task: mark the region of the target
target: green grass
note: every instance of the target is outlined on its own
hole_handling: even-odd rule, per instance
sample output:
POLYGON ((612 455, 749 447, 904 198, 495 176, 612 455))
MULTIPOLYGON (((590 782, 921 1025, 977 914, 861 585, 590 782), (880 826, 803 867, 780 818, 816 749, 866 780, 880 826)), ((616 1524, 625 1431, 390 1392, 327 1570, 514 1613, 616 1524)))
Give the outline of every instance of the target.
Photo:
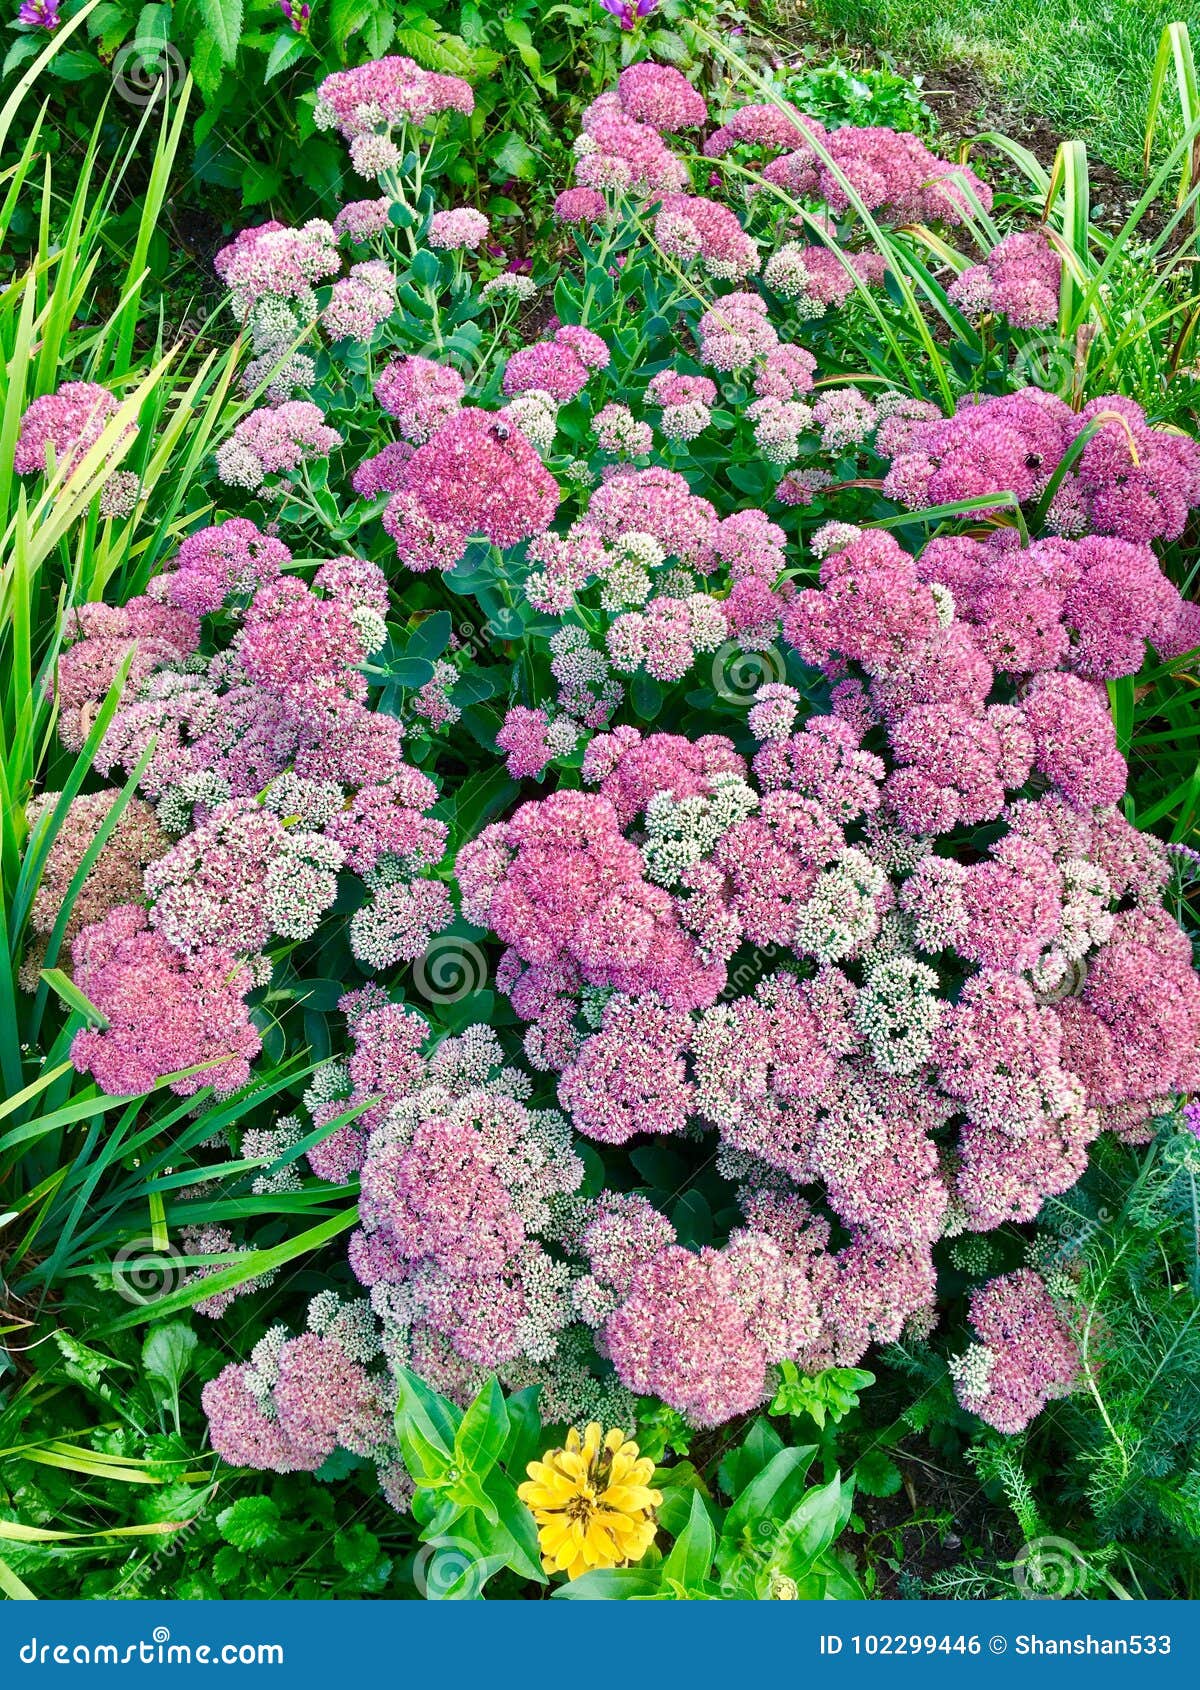
POLYGON ((1196 0, 1041 0, 1032 8, 1027 0, 765 0, 764 14, 780 32, 800 41, 811 32, 903 58, 905 63, 932 74, 956 64, 972 67, 1003 102, 1022 112, 1035 113, 1064 136, 1084 138, 1094 154, 1132 180, 1140 174, 1150 78, 1162 29, 1173 20, 1197 24, 1196 0))

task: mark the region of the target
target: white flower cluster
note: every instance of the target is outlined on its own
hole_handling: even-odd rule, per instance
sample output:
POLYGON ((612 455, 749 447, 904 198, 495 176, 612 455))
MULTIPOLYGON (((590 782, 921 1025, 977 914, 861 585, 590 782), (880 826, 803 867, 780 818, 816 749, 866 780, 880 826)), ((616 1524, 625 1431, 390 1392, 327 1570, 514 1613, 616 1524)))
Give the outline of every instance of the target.
POLYGON ((712 796, 695 795, 676 800, 668 790, 655 793, 646 808, 645 819, 647 838, 641 850, 647 878, 667 888, 676 885, 686 870, 710 854, 726 831, 752 814, 759 804, 758 796, 742 777, 732 773, 718 773, 711 778, 712 796))

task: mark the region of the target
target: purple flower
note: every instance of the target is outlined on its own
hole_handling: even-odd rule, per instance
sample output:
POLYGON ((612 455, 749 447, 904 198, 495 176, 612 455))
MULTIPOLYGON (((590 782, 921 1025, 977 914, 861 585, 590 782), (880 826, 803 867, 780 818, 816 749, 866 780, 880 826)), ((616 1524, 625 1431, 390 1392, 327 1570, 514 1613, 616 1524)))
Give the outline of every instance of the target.
POLYGON ((29 26, 43 28, 50 32, 57 30, 61 21, 58 10, 59 0, 22 0, 18 13, 18 21, 29 26))
POLYGON ((602 7, 617 19, 622 29, 631 30, 635 27, 636 21, 646 16, 654 10, 658 0, 601 0, 602 7))
POLYGON ((1183 1107, 1183 1123, 1185 1130, 1200 1138, 1200 1100, 1192 1100, 1183 1107))
POLYGON ((280 10, 295 32, 305 34, 308 21, 311 15, 311 8, 306 0, 298 6, 293 5, 292 0, 279 0, 280 10))

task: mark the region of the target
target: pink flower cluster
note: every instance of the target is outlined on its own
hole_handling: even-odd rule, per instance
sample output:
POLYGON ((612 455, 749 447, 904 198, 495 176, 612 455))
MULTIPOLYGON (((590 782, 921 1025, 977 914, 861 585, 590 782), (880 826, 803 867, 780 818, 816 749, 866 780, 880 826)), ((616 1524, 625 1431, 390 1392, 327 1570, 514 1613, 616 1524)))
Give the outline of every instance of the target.
POLYGON ((972 315, 991 312, 1004 316, 1017 328, 1051 327, 1057 320, 1062 262, 1041 230, 1015 231, 1001 239, 983 262, 961 271, 948 291, 950 299, 972 315))
MULTIPOLYGON (((273 1327, 245 1365, 228 1366, 203 1394, 215 1446, 226 1460, 282 1471, 317 1466, 337 1447, 384 1460, 396 1390, 390 1373, 412 1363, 461 1395, 479 1369, 552 1362, 562 1334, 575 1318, 570 1292, 572 1272, 549 1255, 541 1235, 551 1227, 553 1206, 570 1200, 584 1176, 565 1121, 555 1113, 527 1108, 528 1080, 504 1063, 496 1035, 481 1025, 441 1042, 427 1058, 428 1025, 376 987, 343 999, 354 1047, 346 1070, 335 1064, 319 1075, 305 1100, 318 1127, 369 1099, 353 1127, 334 1128, 308 1157, 318 1174, 339 1181, 361 1168, 360 1227, 350 1243, 350 1262, 370 1301, 347 1302, 325 1292, 309 1306, 310 1332, 295 1340, 273 1327)), ((299 1124, 282 1121, 277 1133, 248 1132, 246 1147, 267 1158, 299 1124)))
MULTIPOLYGON (((575 177, 580 188, 622 193, 628 189, 645 196, 684 191, 689 180, 685 164, 667 147, 658 128, 631 115, 619 90, 602 94, 582 113, 582 133, 576 145, 578 160, 575 177)), ((688 99, 694 92, 680 76, 686 95, 679 95, 679 111, 686 112, 688 99)), ((638 109, 646 109, 644 101, 634 100, 638 109)), ((665 73, 667 67, 653 67, 665 73)))
POLYGON ((736 215, 716 200, 679 193, 664 195, 654 225, 655 240, 665 254, 684 263, 698 256, 709 274, 717 279, 739 281, 759 268, 757 244, 745 233, 736 215))
POLYGON ((452 366, 415 355, 393 358, 375 381, 374 396, 381 408, 396 420, 403 439, 415 445, 423 444, 459 409, 466 390, 464 379, 452 366))
POLYGON ((575 398, 585 387, 592 371, 606 368, 610 360, 609 348, 598 335, 584 328, 566 325, 556 329, 552 339, 525 346, 511 355, 504 369, 503 392, 508 398, 534 390, 546 393, 557 403, 564 404, 575 398))
POLYGON ((802 1197, 763 1189, 741 1194, 747 1227, 735 1230, 724 1248, 691 1252, 677 1245, 673 1228, 638 1195, 600 1198, 582 1241, 592 1269, 591 1311, 602 1318, 597 1341, 631 1389, 654 1394, 682 1411, 695 1425, 714 1426, 755 1408, 770 1395, 770 1364, 792 1358, 811 1373, 859 1358, 872 1341, 892 1342, 908 1318, 928 1308, 934 1291, 930 1264, 910 1249, 869 1243, 855 1234, 841 1251, 829 1253, 830 1229, 802 1197))
POLYGON ((435 249, 458 251, 477 248, 488 237, 489 223, 485 214, 472 207, 457 207, 436 212, 431 216, 428 234, 429 246, 435 249))
POLYGON ((992 192, 967 166, 947 163, 929 151, 916 135, 881 127, 826 129, 804 120, 804 128, 819 144, 828 161, 808 142, 766 163, 762 172, 764 180, 794 195, 822 200, 837 215, 851 210, 856 196, 873 216, 887 222, 936 221, 957 225, 976 202, 985 212, 991 209, 992 192))
POLYGON ((105 1027, 77 1032, 70 1051, 77 1069, 91 1073, 103 1091, 116 1095, 133 1095, 150 1090, 165 1076, 200 1066, 200 1071, 173 1080, 171 1089, 185 1097, 211 1085, 219 1093, 234 1092, 247 1082, 261 1042, 243 1001, 252 983, 248 970, 228 950, 210 945, 186 957, 150 927, 145 910, 131 903, 113 907, 100 921, 83 928, 73 945, 73 976, 78 987, 106 1020, 105 1027))
POLYGON ((1023 503, 1040 495, 1080 431, 1099 423, 1059 487, 1049 510, 1049 521, 1060 533, 1111 536, 1141 545, 1155 538, 1176 539, 1183 531, 1189 510, 1200 503, 1200 443, 1185 435, 1153 429, 1135 401, 1115 395, 1092 400, 1078 414, 1055 396, 1029 387, 1012 394, 964 401, 952 417, 913 423, 883 449, 891 461, 883 491, 912 509, 1009 490, 1023 503))
POLYGON ((293 1338, 277 1327, 255 1348, 250 1365, 232 1365, 204 1386, 201 1402, 208 1417, 213 1448, 229 1463, 283 1473, 316 1470, 338 1447, 385 1462, 393 1418, 373 1377, 339 1337, 310 1331, 293 1338))
POLYGON ((470 115, 475 107, 471 86, 459 77, 424 70, 411 59, 392 55, 327 76, 319 85, 314 116, 318 128, 337 128, 347 141, 406 123, 418 128, 446 111, 470 115))
MULTIPOLYGON (((312 936, 335 900, 343 868, 365 877, 369 895, 350 922, 350 947, 368 968, 414 959, 453 913, 444 886, 420 878, 444 852, 447 828, 427 814, 438 795, 432 780, 402 761, 400 723, 367 707, 362 662, 386 635, 387 584, 377 566, 347 555, 320 565, 312 586, 281 569, 291 561, 287 549, 240 518, 189 535, 170 569, 151 583, 157 597, 131 600, 122 610, 95 603, 79 610, 59 665, 60 732, 73 744, 129 659, 124 689, 95 761, 103 772, 142 764, 140 787, 158 808, 153 851, 138 851, 146 873, 115 910, 105 894, 74 941, 74 973, 109 1025, 77 1036, 72 1058, 110 1091, 146 1090, 164 1075, 219 1055, 213 1074, 176 1083, 186 1093, 211 1082, 228 1091, 245 1082, 258 1041, 243 1000, 272 973, 264 953, 278 937, 294 943, 312 936), (199 657, 200 617, 209 618, 227 647, 199 657)), ((98 895, 131 843, 119 830, 95 871, 98 895)), ((148 808, 136 799, 130 824, 148 808)))
POLYGON ((479 533, 496 546, 509 547, 543 532, 550 525, 560 500, 559 488, 522 432, 490 412, 465 407, 453 410, 432 435, 396 468, 397 490, 385 516, 385 525, 396 542, 399 560, 412 569, 450 568, 462 557, 471 536, 479 533))
POLYGON ((231 289, 237 314, 244 320, 258 303, 266 298, 311 302, 314 285, 339 272, 341 263, 334 226, 315 218, 299 228, 290 228, 275 221, 241 230, 231 243, 218 252, 213 263, 218 277, 231 289))
POLYGON ((1002 1432, 1013 1434, 1022 1431, 1050 1400, 1068 1394, 1077 1382, 1081 1361, 1069 1324, 1057 1307, 1043 1279, 1028 1267, 997 1278, 971 1293, 970 1319, 980 1341, 950 1363, 960 1404, 1002 1432))
MULTIPOLYGON (((927 1331, 934 1304, 932 1247, 945 1232, 1028 1221, 1079 1178, 1100 1129, 1143 1138, 1165 1099, 1200 1082, 1200 989, 1185 936, 1159 903, 1167 859, 1115 809, 1126 775, 1096 676, 1136 670, 1153 629, 1182 612, 1148 548, 1115 539, 936 541, 916 563, 886 532, 830 531, 818 589, 775 595, 783 534, 759 512, 743 511, 691 538, 752 600, 755 581, 805 661, 827 669, 835 712, 797 725, 799 692, 773 681, 749 714, 760 747, 749 769, 730 742, 617 729, 591 738, 581 772, 597 794, 558 791, 484 830, 456 865, 466 913, 509 946, 496 977, 524 1021, 529 1062, 560 1072, 559 1098, 577 1130, 607 1145, 715 1127, 722 1171, 745 1182, 749 1229, 720 1250, 684 1251, 638 1200, 607 1199, 588 1234, 591 1277, 576 1299, 626 1386, 658 1395, 701 1424, 715 1424, 764 1400, 772 1360, 788 1354, 809 1368, 857 1362, 872 1341, 895 1339, 910 1318, 927 1331), (807 1204, 814 1186, 851 1241, 834 1252, 823 1220, 780 1237, 774 1204, 807 1204), (745 995, 728 985, 741 946, 802 961, 802 973, 771 972, 745 995), (991 844, 963 856, 952 836, 992 823, 991 844), (763 1306, 795 1320, 777 1348, 763 1306)), ((610 545, 629 521, 663 523, 663 510, 627 509, 649 471, 605 482, 583 519, 610 545)))
POLYGON ((21 418, 20 429, 13 455, 13 468, 17 474, 35 474, 47 470, 48 453, 57 475, 69 474, 100 439, 106 426, 118 410, 118 401, 105 387, 90 382, 65 382, 54 393, 33 399, 21 418))
POLYGON ((310 401, 288 401, 276 406, 257 408, 236 425, 230 438, 216 450, 217 473, 222 482, 252 491, 260 487, 268 475, 283 475, 297 470, 303 463, 325 457, 344 442, 341 435, 325 423, 323 411, 310 401))

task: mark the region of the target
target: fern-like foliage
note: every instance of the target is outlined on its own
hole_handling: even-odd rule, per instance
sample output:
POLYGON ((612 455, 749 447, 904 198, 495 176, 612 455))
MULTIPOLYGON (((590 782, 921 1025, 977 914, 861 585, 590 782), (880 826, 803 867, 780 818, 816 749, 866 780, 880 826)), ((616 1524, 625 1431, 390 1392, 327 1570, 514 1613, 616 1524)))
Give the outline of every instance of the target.
POLYGON ((1082 1183, 1047 1208, 1030 1254, 1034 1263, 1072 1296, 1083 1363, 1083 1388, 1042 1415, 1023 1441, 980 1439, 972 1455, 979 1472, 1004 1494, 1027 1540, 1048 1531, 1069 1539, 1131 1594, 1195 1596, 1200 1590, 1200 1258, 1197 1254, 1197 1222, 1200 1215, 1200 1139, 1174 1122, 1164 1123, 1154 1143, 1136 1150, 1110 1139, 1101 1144, 1082 1183))

